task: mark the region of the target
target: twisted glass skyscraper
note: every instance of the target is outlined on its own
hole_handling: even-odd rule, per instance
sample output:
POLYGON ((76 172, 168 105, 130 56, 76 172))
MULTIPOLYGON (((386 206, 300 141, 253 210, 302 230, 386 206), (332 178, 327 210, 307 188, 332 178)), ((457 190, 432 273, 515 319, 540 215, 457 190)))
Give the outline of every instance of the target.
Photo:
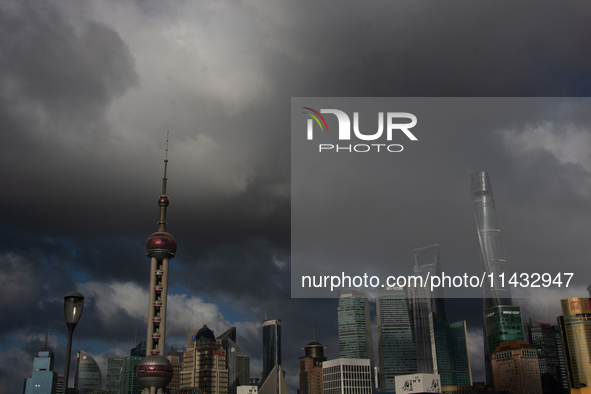
POLYGON ((494 286, 490 286, 490 281, 486 281, 483 287, 484 309, 486 309, 500 305, 512 305, 512 299, 510 289, 501 287, 498 275, 504 273, 506 269, 506 260, 496 213, 496 209, 489 177, 487 172, 478 172, 471 175, 471 189, 480 249, 480 256, 482 271, 488 275, 492 273, 495 279, 494 286))
MULTIPOLYGON (((483 285, 483 305, 484 315, 491 308, 499 306, 512 306, 512 299, 510 290, 500 286, 499 275, 506 272, 506 261, 501 236, 501 231, 498 224, 494 199, 488 173, 482 171, 471 174, 471 190, 480 249, 480 257, 482 272, 488 275, 493 274, 494 281, 492 287, 490 281, 486 281, 483 285)), ((491 352, 495 350, 488 347, 486 324, 483 330, 485 358, 486 381, 487 385, 492 385, 492 367, 490 357, 491 352)))

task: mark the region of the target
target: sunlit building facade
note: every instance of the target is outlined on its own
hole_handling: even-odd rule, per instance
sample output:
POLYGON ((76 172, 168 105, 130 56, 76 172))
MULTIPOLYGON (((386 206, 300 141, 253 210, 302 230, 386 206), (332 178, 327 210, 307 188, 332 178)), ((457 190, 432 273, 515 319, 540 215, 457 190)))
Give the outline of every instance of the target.
POLYGON ((569 298, 561 300, 563 316, 558 317, 567 374, 570 388, 575 389, 583 387, 591 387, 591 298, 569 298))
POLYGON ((542 389, 537 352, 535 348, 521 340, 506 342, 499 345, 492 354, 491 361, 493 373, 495 390, 515 394, 542 394, 542 389))

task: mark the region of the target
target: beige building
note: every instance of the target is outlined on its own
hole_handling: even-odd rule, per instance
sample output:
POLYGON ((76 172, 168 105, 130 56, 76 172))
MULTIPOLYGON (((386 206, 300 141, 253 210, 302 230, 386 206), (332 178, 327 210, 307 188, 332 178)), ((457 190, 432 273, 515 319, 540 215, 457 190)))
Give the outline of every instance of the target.
POLYGON ((560 329, 569 385, 570 389, 578 389, 587 387, 591 387, 591 298, 570 298, 561 300, 563 316, 558 316, 558 321, 560 329))
POLYGON ((193 387, 197 388, 206 394, 228 394, 228 371, 226 367, 226 353, 219 341, 216 341, 213 332, 205 325, 201 329, 190 336, 190 346, 184 353, 180 383, 180 387, 193 387))
POLYGON ((534 347, 521 340, 516 340, 502 343, 494 350, 491 359, 495 390, 500 391, 506 391, 513 394, 542 394, 542 389, 537 352, 534 347))
POLYGON ((171 363, 173 368, 173 376, 167 388, 172 392, 174 392, 182 387, 180 385, 181 377, 180 372, 181 374, 182 367, 179 354, 175 350, 172 345, 170 350, 166 357, 171 363))

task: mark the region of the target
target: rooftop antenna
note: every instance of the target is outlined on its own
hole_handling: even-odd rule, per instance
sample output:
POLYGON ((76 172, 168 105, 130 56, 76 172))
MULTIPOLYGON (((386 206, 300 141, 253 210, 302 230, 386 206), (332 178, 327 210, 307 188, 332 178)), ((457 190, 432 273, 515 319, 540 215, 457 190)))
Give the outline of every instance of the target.
POLYGON ((313 341, 315 341, 315 327, 313 324, 313 341))
POLYGON ((265 307, 265 320, 267 320, 267 310, 265 307))

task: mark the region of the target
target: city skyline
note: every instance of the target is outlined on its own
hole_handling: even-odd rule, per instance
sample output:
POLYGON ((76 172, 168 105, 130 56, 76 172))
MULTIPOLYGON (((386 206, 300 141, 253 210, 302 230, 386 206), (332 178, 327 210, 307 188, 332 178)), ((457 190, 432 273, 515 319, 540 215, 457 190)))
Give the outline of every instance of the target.
MULTIPOLYGON (((282 320, 282 364, 291 393, 297 388, 300 348, 312 340, 312 325, 330 360, 339 357, 336 299, 290 299, 290 206, 292 197, 290 165, 290 97, 536 97, 590 96, 591 56, 585 48, 591 33, 587 20, 591 5, 542 3, 534 10, 520 3, 508 9, 498 4, 463 3, 459 8, 421 2, 377 3, 365 8, 354 2, 331 3, 303 2, 210 2, 200 3, 47 1, 43 3, 0 1, 0 91, 1 175, 7 190, 1 195, 0 294, 3 299, 0 333, 0 385, 16 392, 31 373, 34 356, 48 331, 49 346, 55 353, 54 370, 63 375, 67 330, 63 321, 63 295, 75 289, 85 296, 84 312, 73 337, 72 355, 85 351, 97 361, 105 379, 107 357, 123 357, 146 336, 149 262, 145 255, 145 239, 156 227, 154 198, 160 195, 159 177, 166 131, 170 130, 168 195, 174 203, 166 226, 180 246, 170 264, 166 348, 186 349, 186 333, 206 324, 218 335, 235 325, 238 345, 251 357, 252 377, 262 370, 262 322, 265 312, 282 320)), ((562 261, 575 265, 588 262, 586 240, 591 232, 591 173, 588 98, 571 100, 556 99, 543 110, 529 105, 506 118, 495 118, 495 104, 486 123, 478 120, 479 105, 465 105, 464 115, 426 131, 422 113, 417 113, 417 143, 392 161, 384 157, 383 172, 373 173, 389 191, 383 194, 354 187, 345 189, 349 197, 390 204, 382 241, 392 252, 389 262, 412 268, 412 249, 439 243, 443 264, 480 264, 468 183, 469 174, 484 170, 491 174, 507 260, 523 272, 534 264, 562 261)), ((448 321, 467 320, 474 380, 482 382, 482 301, 450 300, 447 305, 448 321)), ((518 301, 524 317, 555 324, 563 292, 551 290, 548 299, 518 301)), ((374 338, 378 338, 374 300, 369 301, 374 338)), ((372 255, 355 258, 359 268, 372 267, 372 255)), ((73 384, 75 363, 71 363, 70 388, 73 384)), ((586 296, 585 288, 573 295, 586 296)))

